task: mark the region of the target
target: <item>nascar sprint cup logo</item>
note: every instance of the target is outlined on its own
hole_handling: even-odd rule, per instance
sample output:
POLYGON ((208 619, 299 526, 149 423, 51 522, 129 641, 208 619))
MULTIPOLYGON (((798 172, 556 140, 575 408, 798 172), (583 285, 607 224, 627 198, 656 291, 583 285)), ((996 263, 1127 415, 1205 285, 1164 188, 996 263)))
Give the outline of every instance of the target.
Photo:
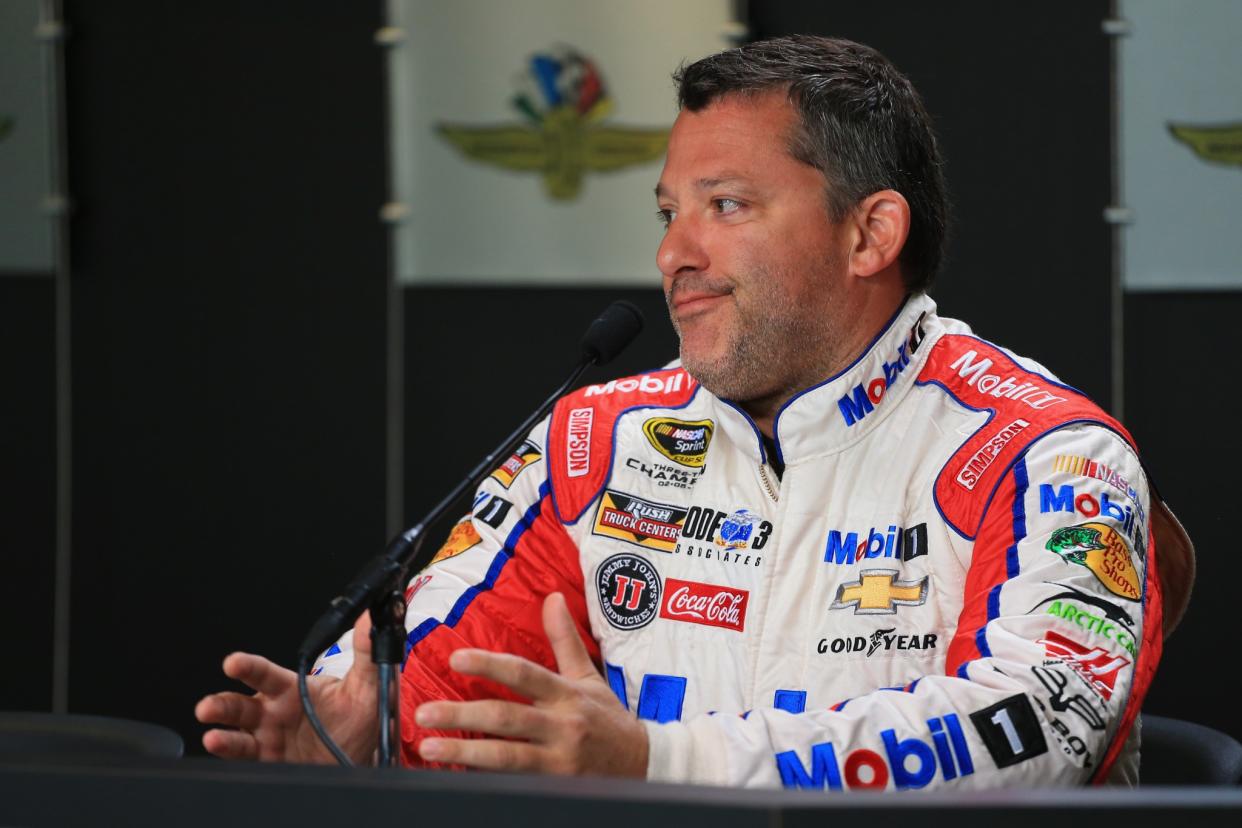
POLYGON ((622 630, 634 630, 646 625, 658 614, 662 590, 660 578, 651 564, 640 556, 623 553, 607 558, 599 567, 596 574, 597 588, 601 609, 604 616, 612 626, 622 630))
POLYGON ((707 449, 713 434, 714 424, 711 420, 687 421, 663 417, 648 419, 643 426, 643 431, 653 447, 664 456, 677 463, 693 468, 700 468, 704 465, 707 449))

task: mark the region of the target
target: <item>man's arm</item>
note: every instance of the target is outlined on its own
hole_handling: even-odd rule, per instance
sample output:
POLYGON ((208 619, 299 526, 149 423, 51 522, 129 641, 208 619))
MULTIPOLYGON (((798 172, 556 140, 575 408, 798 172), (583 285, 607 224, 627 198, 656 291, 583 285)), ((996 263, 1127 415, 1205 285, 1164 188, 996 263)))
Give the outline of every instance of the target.
MULTIPOLYGON (((422 702, 432 700, 516 699, 519 695, 495 681, 451 670, 448 660, 456 649, 476 648, 512 654, 554 670, 556 661, 541 620, 542 599, 554 592, 564 593, 570 619, 590 659, 599 657, 594 641, 590 638, 577 550, 552 510, 543 449, 547 430, 546 420, 478 489, 470 512, 458 523, 429 566, 412 577, 406 590, 408 650, 401 674, 402 742, 405 761, 419 764, 418 743, 433 732, 417 725, 413 711, 422 702)), ((325 761, 329 759, 302 716, 297 697, 295 674, 257 655, 239 653, 225 660, 225 674, 249 684, 256 694, 222 693, 206 697, 195 710, 200 721, 232 728, 211 730, 203 738, 208 751, 226 758, 255 758, 286 761, 325 761)), ((317 660, 312 669, 311 690, 326 728, 358 759, 365 760, 374 749, 376 678, 367 637, 348 633, 317 660)), ((451 735, 472 736, 467 731, 455 730, 451 735)))
POLYGON ((1160 655, 1160 599, 1147 520, 1148 488, 1136 458, 1122 440, 1105 428, 1076 426, 1057 431, 1035 443, 1009 471, 995 495, 977 537, 965 587, 965 605, 948 653, 945 675, 927 675, 899 688, 880 689, 822 710, 795 714, 773 709, 753 710, 746 718, 706 715, 685 723, 646 724, 651 742, 648 775, 651 779, 733 785, 777 785, 831 789, 885 787, 889 789, 962 788, 1079 784, 1104 775, 1121 749, 1160 655), (1075 463, 1057 458, 1090 458, 1112 474, 1086 477, 1075 463))
MULTIPOLYGON (((462 649, 478 649, 517 656, 554 673, 557 659, 543 627, 542 608, 546 596, 561 592, 569 618, 591 659, 598 659, 598 648, 590 635, 578 551, 553 509, 545 454, 548 426, 546 420, 478 488, 469 513, 456 525, 430 565, 412 578, 407 589, 408 656, 401 673, 401 706, 403 758, 407 764, 424 764, 418 748, 424 737, 440 735, 475 739, 479 734, 464 726, 445 730, 420 726, 414 712, 426 701, 529 700, 526 695, 488 677, 455 671, 449 662, 453 653, 462 649)), ((353 652, 344 638, 317 662, 315 669, 329 675, 344 675, 353 662, 353 652)))

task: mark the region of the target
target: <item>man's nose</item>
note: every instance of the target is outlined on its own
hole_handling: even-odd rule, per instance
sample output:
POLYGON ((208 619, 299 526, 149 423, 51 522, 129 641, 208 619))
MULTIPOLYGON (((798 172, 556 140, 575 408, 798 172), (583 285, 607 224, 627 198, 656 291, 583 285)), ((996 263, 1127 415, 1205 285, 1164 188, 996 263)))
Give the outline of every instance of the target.
POLYGON ((677 216, 670 223, 657 252, 657 265, 665 278, 672 278, 680 274, 705 271, 708 267, 709 261, 699 230, 693 220, 685 216, 677 216))

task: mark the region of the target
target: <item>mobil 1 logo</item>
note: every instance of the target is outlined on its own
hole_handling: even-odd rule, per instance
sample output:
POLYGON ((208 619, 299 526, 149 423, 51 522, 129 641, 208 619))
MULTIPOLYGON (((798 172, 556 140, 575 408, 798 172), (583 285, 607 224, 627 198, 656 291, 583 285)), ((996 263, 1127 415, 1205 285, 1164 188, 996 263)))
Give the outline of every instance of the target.
POLYGON ((1047 752, 1047 745, 1037 717, 1027 697, 1022 693, 1003 700, 987 708, 971 713, 970 718, 997 766, 1002 769, 1040 755, 1047 752))
POLYGON ((596 572, 597 593, 603 615, 612 626, 622 630, 634 630, 647 625, 659 611, 662 586, 658 573, 649 561, 636 555, 624 553, 610 557, 601 563, 596 572))

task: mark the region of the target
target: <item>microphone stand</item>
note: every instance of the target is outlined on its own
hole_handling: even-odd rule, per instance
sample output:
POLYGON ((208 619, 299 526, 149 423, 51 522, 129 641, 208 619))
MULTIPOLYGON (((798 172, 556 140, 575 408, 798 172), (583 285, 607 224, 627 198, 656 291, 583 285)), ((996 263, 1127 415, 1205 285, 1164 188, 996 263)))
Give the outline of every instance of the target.
POLYGON ((582 356, 565 381, 491 453, 487 456, 417 524, 392 539, 383 554, 371 560, 320 617, 300 645, 297 661, 297 681, 302 707, 312 728, 341 765, 352 766, 353 762, 327 732, 316 713, 309 693, 307 675, 316 655, 338 639, 355 621, 364 606, 371 610, 372 661, 378 666, 379 682, 377 708, 379 729, 377 766, 396 766, 399 740, 399 669, 406 655, 405 602, 403 587, 412 566, 417 562, 420 568, 427 562, 418 557, 428 528, 441 518, 467 493, 474 490, 495 467, 499 458, 507 456, 592 364, 605 364, 632 340, 643 326, 642 313, 629 302, 614 302, 593 322, 582 339, 582 356))
POLYGON ((396 765, 400 735, 400 667, 406 656, 405 599, 403 588, 412 565, 426 566, 419 554, 427 530, 496 468, 497 459, 508 455, 591 365, 601 365, 615 357, 642 329, 642 313, 629 302, 614 302, 591 323, 581 341, 582 355, 567 379, 489 455, 482 461, 416 525, 392 539, 382 555, 374 557, 331 603, 303 640, 297 658, 298 695, 307 718, 319 738, 341 765, 353 766, 353 761, 330 736, 315 711, 306 677, 316 656, 348 631, 365 606, 371 613, 371 659, 379 667, 379 748, 376 762, 381 767, 396 765))
POLYGON ((406 606, 402 587, 407 579, 408 564, 417 558, 428 528, 446 514, 463 496, 477 488, 483 479, 495 469, 498 459, 509 455, 534 426, 575 383, 582 374, 596 360, 592 354, 583 358, 574 368, 568 377, 537 410, 530 415, 490 454, 485 458, 415 526, 402 533, 391 541, 385 556, 404 563, 391 573, 389 587, 371 606, 372 630, 372 659, 379 669, 379 685, 377 705, 379 716, 379 746, 377 766, 397 766, 398 758, 396 747, 399 743, 399 714, 398 669, 405 656, 406 633, 404 625, 406 606))

